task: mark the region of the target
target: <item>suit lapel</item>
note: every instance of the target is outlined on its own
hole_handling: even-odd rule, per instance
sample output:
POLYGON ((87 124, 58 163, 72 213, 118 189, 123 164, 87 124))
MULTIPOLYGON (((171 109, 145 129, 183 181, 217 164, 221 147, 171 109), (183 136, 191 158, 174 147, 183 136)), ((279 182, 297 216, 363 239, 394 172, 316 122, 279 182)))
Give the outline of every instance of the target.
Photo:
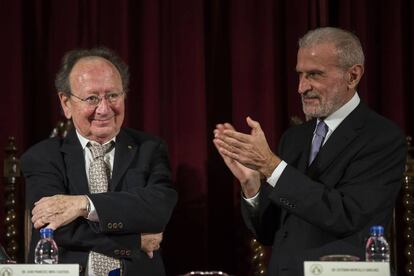
POLYGON ((77 137, 76 132, 73 128, 68 134, 66 138, 64 138, 61 150, 66 165, 67 177, 71 186, 70 188, 73 189, 73 194, 89 194, 89 188, 87 180, 85 165, 85 160, 83 151, 80 143, 77 137))
POLYGON ((306 172, 308 166, 308 162, 311 142, 312 142, 314 127, 315 129, 316 119, 309 121, 304 123, 296 127, 298 131, 295 131, 293 136, 289 136, 284 139, 289 139, 289 144, 293 144, 294 146, 282 152, 281 157, 285 162, 293 166, 300 171, 304 173, 306 172))
POLYGON ((136 155, 138 147, 135 141, 121 129, 121 130, 116 139, 115 150, 114 166, 113 167, 112 178, 109 183, 109 190, 114 191, 128 168, 136 155))
MULTIPOLYGON (((316 119, 308 122, 303 126, 302 134, 303 136, 299 139, 303 139, 304 143, 296 143, 299 145, 298 149, 302 152, 295 154, 300 157, 296 159, 299 163, 292 163, 286 162, 289 164, 297 164, 296 168, 313 179, 316 179, 320 174, 324 172, 327 167, 331 165, 344 149, 345 151, 347 147, 359 134, 360 129, 362 128, 365 121, 365 117, 368 110, 365 105, 361 102, 354 111, 351 112, 337 128, 319 152, 312 164, 308 167, 310 148, 313 136, 313 132, 316 124, 316 119)), ((281 223, 283 224, 289 214, 285 209, 281 216, 281 223)))
MULTIPOLYGON (((287 163, 293 166, 301 172, 305 174, 307 170, 308 166, 309 155, 311 142, 313 137, 313 133, 316 123, 316 119, 312 120, 304 123, 298 126, 299 133, 292 137, 293 139, 297 139, 295 145, 294 151, 286 153, 282 158, 287 163)), ((289 214, 285 209, 282 209, 281 218, 281 224, 283 224, 289 214)))
POLYGON ((316 124, 316 119, 315 119, 306 123, 304 127, 303 134, 302 133, 303 144, 301 145, 300 152, 300 157, 297 164, 297 169, 302 172, 305 173, 308 167, 309 156, 310 152, 310 147, 312 142, 314 129, 316 124))
POLYGON ((330 166, 335 160, 348 146, 354 139, 358 137, 359 131, 363 126, 365 120, 366 108, 361 102, 354 111, 352 111, 348 117, 340 124, 319 152, 314 161, 310 166, 307 173, 311 178, 317 177, 318 176, 330 166))

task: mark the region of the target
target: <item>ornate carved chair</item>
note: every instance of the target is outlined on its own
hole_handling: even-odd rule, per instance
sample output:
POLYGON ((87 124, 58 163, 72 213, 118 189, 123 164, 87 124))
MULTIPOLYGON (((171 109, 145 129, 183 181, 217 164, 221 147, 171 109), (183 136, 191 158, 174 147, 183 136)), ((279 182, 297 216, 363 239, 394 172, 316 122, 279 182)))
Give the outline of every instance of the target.
POLYGON ((395 270, 395 275, 414 275, 414 148, 411 143, 413 138, 407 136, 408 154, 406 164, 406 168, 401 193, 395 208, 393 225, 389 241, 391 241, 392 251, 391 261, 395 270))
MULTIPOLYGON (((17 149, 14 137, 10 137, 5 148, 5 155, 3 173, 5 184, 5 212, 6 214, 4 223, 6 228, 5 235, 5 249, 12 260, 19 262, 27 261, 28 252, 32 228, 30 210, 24 208, 21 206, 25 206, 24 197, 25 190, 20 173, 20 161, 17 157, 17 149)), ((50 137, 57 137, 55 136, 65 137, 67 133, 72 127, 72 122, 68 120, 65 122, 58 122, 57 126, 51 132, 50 137)))
POLYGON ((20 171, 19 159, 17 157, 17 149, 14 137, 9 137, 8 142, 5 148, 5 153, 6 153, 3 165, 3 176, 5 191, 4 189, 5 197, 5 216, 4 223, 6 231, 5 232, 5 250, 12 260, 17 261, 23 260, 23 257, 21 249, 23 247, 21 234, 22 222, 21 215, 19 215, 21 209, 20 206, 25 206, 22 197, 19 197, 19 192, 22 193, 24 189, 21 189, 21 185, 19 185, 20 171), (21 200, 24 204, 19 204, 21 200))

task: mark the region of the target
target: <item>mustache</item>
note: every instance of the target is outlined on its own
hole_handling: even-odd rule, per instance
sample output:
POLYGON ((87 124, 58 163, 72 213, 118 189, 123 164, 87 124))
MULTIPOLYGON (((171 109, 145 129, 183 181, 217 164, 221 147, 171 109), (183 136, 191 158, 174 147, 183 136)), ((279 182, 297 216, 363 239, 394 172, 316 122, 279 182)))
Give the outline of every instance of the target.
POLYGON ((309 91, 305 92, 305 93, 301 95, 302 100, 309 99, 313 99, 315 98, 320 99, 320 97, 319 93, 318 93, 314 91, 309 91))

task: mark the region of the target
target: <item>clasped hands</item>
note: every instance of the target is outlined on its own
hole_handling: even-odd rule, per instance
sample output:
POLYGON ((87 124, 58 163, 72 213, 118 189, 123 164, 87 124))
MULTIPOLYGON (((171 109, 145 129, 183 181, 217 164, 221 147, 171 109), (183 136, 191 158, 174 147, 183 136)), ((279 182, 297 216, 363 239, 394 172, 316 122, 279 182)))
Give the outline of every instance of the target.
MULTIPOLYGON (((47 226, 49 228, 55 230, 73 221, 79 217, 87 217, 87 208, 88 200, 86 196, 82 195, 56 195, 48 197, 44 197, 35 203, 35 206, 32 211, 32 217, 31 221, 36 229, 47 226)), ((160 244, 163 238, 163 233, 141 233, 141 248, 151 259, 153 256, 153 252, 160 248, 160 244)))
POLYGON ((246 134, 236 131, 234 127, 228 123, 220 124, 216 125, 213 142, 226 164, 236 178, 240 181, 243 192, 246 197, 252 197, 260 190, 260 178, 270 176, 276 167, 282 160, 271 151, 266 139, 265 135, 259 123, 247 116, 246 121, 251 130, 251 134, 246 134))

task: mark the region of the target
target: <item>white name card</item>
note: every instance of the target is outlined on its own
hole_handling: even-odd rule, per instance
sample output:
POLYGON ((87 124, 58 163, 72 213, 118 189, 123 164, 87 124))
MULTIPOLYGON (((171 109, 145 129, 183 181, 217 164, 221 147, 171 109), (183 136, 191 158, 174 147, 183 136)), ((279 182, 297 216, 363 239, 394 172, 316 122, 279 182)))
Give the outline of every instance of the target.
POLYGON ((313 262, 309 261, 304 261, 304 276, 390 276, 390 264, 387 262, 323 262, 317 261, 313 262))
POLYGON ((79 264, 0 264, 0 276, 36 276, 40 275, 57 276, 79 276, 79 264))

